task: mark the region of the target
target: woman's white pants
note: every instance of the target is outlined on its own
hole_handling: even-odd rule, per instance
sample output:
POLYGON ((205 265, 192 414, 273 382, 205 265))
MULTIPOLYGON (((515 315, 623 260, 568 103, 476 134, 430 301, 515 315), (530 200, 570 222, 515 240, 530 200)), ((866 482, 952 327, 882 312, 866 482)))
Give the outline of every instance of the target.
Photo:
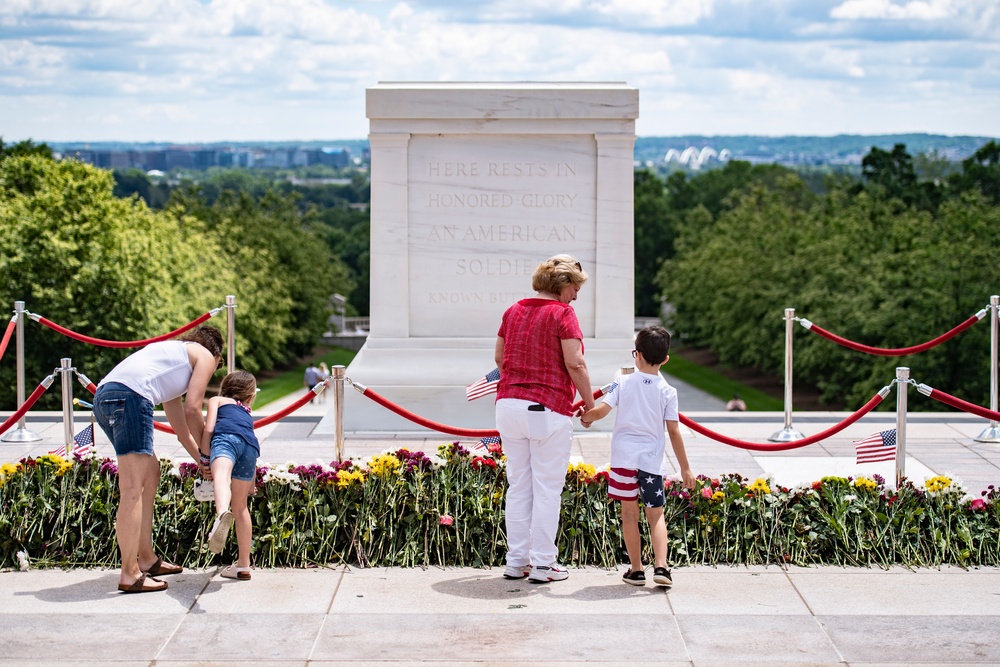
POLYGON ((560 512, 561 495, 565 482, 572 444, 572 418, 548 410, 534 411, 527 409, 534 402, 518 399, 501 399, 496 402, 496 421, 506 459, 506 472, 509 486, 506 497, 506 529, 508 544, 506 563, 510 566, 523 566, 527 565, 548 566, 557 561, 556 539, 560 512))

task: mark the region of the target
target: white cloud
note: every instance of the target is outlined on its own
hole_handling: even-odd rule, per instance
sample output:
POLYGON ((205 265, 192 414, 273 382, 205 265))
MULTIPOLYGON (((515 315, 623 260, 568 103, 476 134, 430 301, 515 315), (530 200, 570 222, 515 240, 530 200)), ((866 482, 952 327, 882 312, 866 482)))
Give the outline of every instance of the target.
POLYGON ((894 3, 890 0, 849 0, 831 10, 830 16, 837 19, 848 20, 868 19, 917 20, 925 21, 945 19, 954 16, 954 9, 952 0, 913 0, 899 4, 894 3))
POLYGON ((586 80, 625 81, 640 89, 640 133, 730 132, 753 133, 781 126, 783 132, 894 131, 901 117, 928 132, 1000 134, 1000 120, 989 109, 1000 80, 1000 17, 980 0, 823 0, 488 0, 458 3, 441 0, 374 1, 300 0, 6 0, 0 8, 0 134, 6 138, 190 140, 359 137, 367 134, 363 91, 380 80, 586 80))

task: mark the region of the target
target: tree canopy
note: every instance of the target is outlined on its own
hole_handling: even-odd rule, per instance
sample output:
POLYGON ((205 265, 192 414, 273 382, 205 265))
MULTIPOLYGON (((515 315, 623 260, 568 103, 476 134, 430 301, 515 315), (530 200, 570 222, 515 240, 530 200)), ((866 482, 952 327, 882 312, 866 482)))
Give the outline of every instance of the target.
MULTIPOLYGON (((210 205, 191 193, 176 197, 163 211, 153 211, 139 197, 115 198, 113 174, 72 160, 57 161, 37 153, 7 156, 0 163, 0 295, 3 302, 25 301, 26 308, 70 329, 95 337, 113 340, 137 340, 168 332, 223 304, 228 293, 236 296, 237 364, 253 373, 290 360, 308 350, 325 329, 329 295, 353 288, 346 271, 289 196, 267 192, 259 198, 230 192, 210 205)), ((26 325, 26 383, 29 391, 67 356, 77 369, 97 381, 131 351, 82 344, 29 321, 26 325)), ((0 365, 0 409, 12 409, 15 404, 13 345, 0 365)), ((43 405, 56 406, 59 397, 45 395, 43 405)), ((225 330, 224 315, 209 322, 225 330)))
MULTIPOLYGON (((1000 287, 1000 267, 993 256, 1000 241, 1000 210, 989 188, 1000 179, 1000 165, 990 162, 993 148, 987 148, 948 182, 919 181, 903 146, 890 152, 875 150, 865 160, 865 180, 857 185, 837 183, 822 195, 810 193, 796 173, 787 169, 776 179, 747 179, 736 183, 716 213, 706 206, 676 208, 668 220, 677 224, 673 252, 662 260, 655 281, 659 294, 674 308, 671 325, 684 343, 713 349, 724 363, 756 367, 780 375, 784 348, 784 308, 795 307, 796 314, 844 337, 873 347, 900 348, 922 343, 946 332, 983 308, 1000 287)), ((895 366, 910 366, 915 379, 983 406, 989 403, 989 326, 986 322, 921 355, 882 357, 851 351, 795 326, 794 381, 817 386, 828 403, 856 409, 895 377, 895 366)), ((940 405, 911 402, 913 409, 941 409, 940 405)))

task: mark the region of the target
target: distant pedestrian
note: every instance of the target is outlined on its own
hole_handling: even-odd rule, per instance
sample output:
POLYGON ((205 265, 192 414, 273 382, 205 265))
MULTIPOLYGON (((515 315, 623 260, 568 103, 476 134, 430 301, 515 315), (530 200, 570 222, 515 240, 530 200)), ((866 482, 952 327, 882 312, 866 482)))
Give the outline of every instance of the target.
MULTIPOLYGON (((304 384, 310 392, 319 382, 319 377, 320 369, 312 362, 310 362, 304 373, 304 384)), ((315 396, 310 401, 312 404, 315 400, 315 396)))
POLYGON ((230 529, 235 521, 238 550, 238 561, 222 570, 223 577, 241 580, 251 579, 250 556, 252 541, 252 524, 247 501, 255 488, 256 478, 256 464, 260 454, 260 446, 255 434, 251 410, 257 388, 254 376, 247 371, 234 371, 223 378, 219 395, 209 399, 206 424, 200 447, 202 457, 210 456, 217 517, 208 538, 209 551, 218 554, 224 549, 230 529))
POLYGON ((654 555, 653 582, 663 586, 672 586, 671 572, 667 567, 667 530, 663 514, 665 491, 663 478, 665 445, 664 425, 669 436, 685 487, 694 488, 695 480, 688 462, 680 429, 677 393, 658 371, 669 358, 670 335, 663 327, 651 326, 638 331, 635 341, 636 372, 619 376, 600 404, 584 413, 580 420, 585 427, 606 416, 614 406, 618 408, 611 444, 611 465, 608 496, 621 503, 622 530, 630 565, 622 578, 625 583, 636 586, 646 585, 639 525, 639 499, 644 504, 654 555))
MULTIPOLYGON (((318 369, 318 383, 321 383, 327 380, 330 376, 329 368, 325 362, 320 362, 318 369)), ((317 398, 319 403, 325 403, 326 394, 325 390, 319 394, 317 398)))
POLYGON ((727 411, 746 411, 747 407, 744 401, 740 397, 738 393, 734 393, 733 398, 727 403, 726 408, 727 411))

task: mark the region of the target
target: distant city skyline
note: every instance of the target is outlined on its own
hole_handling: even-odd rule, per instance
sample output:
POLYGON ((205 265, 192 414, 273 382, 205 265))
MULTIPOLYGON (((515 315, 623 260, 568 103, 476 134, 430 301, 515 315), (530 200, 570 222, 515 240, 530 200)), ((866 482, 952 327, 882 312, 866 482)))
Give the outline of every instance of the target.
POLYGON ((822 136, 849 134, 926 133, 1000 137, 1000 8, 980 0, 488 0, 461 3, 438 0, 151 0, 8 0, 0 5, 0 136, 6 141, 215 143, 265 141, 304 142, 333 136, 348 139, 366 138, 365 90, 380 81, 623 81, 640 91, 639 136, 707 135, 822 136))

